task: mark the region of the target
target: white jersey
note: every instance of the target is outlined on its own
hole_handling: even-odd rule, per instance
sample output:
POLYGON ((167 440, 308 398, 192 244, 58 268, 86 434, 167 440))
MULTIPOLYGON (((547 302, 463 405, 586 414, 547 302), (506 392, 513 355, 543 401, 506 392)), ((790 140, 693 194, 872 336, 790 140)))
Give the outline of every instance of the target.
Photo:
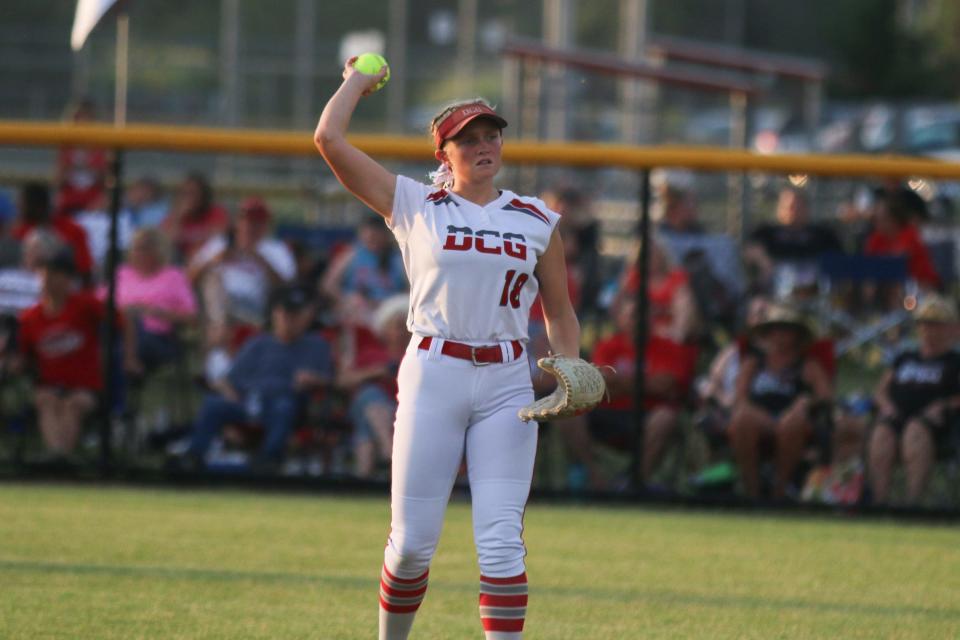
POLYGON ((539 257, 544 253, 560 216, 546 207, 542 201, 504 190, 496 200, 484 206, 470 202, 449 191, 434 188, 403 176, 398 176, 391 219, 388 223, 398 242, 411 288, 407 328, 416 335, 439 337, 476 345, 513 340, 526 341, 530 308, 537 296, 539 287, 534 271, 539 257))

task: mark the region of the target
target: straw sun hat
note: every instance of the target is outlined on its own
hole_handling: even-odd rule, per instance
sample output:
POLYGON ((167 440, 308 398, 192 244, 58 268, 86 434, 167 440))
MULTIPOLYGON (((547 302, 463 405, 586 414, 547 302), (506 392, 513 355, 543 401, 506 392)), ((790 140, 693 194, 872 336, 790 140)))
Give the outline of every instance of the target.
POLYGON ((812 341, 814 337, 814 330, 807 318, 799 311, 790 305, 779 303, 773 303, 767 307, 762 319, 750 328, 751 337, 759 337, 774 328, 788 328, 796 331, 804 343, 812 341))
POLYGON ((950 323, 957 322, 959 318, 955 304, 941 295, 931 294, 924 297, 913 312, 913 318, 915 322, 950 323))

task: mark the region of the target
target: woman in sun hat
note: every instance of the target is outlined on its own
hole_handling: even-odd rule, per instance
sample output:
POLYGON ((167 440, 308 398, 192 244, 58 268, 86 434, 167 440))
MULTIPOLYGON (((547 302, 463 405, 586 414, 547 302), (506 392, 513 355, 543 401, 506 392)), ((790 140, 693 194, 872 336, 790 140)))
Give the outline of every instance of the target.
POLYGON ((814 339, 814 331, 804 316, 791 306, 780 303, 769 306, 761 320, 750 329, 751 342, 756 348, 743 357, 736 384, 736 392, 729 432, 745 495, 752 498, 759 497, 761 484, 759 470, 762 456, 772 451, 776 469, 772 490, 773 498, 782 498, 802 456, 804 447, 815 430, 813 418, 817 411, 828 410, 833 391, 830 378, 820 361, 808 351, 814 339))

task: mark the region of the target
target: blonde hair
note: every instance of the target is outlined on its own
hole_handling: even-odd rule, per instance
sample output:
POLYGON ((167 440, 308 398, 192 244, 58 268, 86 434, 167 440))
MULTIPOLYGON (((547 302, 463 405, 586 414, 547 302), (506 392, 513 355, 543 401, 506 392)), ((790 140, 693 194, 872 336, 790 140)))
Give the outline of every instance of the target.
MULTIPOLYGON (((471 99, 457 101, 444 106, 431 120, 429 131, 431 137, 434 137, 441 122, 454 111, 465 106, 479 103, 491 109, 495 110, 495 106, 482 97, 476 97, 471 99)), ((437 169, 428 174, 432 185, 437 188, 446 189, 452 188, 454 184, 454 179, 452 168, 449 164, 442 162, 437 169)))
POLYGON ((166 265, 169 260, 169 244, 166 237, 158 228, 152 227, 145 227, 136 231, 131 240, 130 246, 142 242, 151 250, 161 264, 166 265))

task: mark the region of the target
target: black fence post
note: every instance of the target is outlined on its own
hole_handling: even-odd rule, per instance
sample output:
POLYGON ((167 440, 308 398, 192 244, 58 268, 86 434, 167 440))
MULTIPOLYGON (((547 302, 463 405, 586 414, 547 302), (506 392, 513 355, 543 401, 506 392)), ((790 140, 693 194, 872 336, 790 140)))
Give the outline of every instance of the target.
POLYGON ((636 295, 636 320, 634 338, 636 357, 633 394, 634 400, 634 411, 632 481, 634 490, 640 493, 644 488, 642 468, 643 464, 643 452, 645 412, 643 405, 643 399, 645 395, 645 352, 649 329, 648 324, 649 307, 648 288, 650 257, 650 208, 651 200, 650 169, 644 169, 640 176, 640 218, 639 223, 640 245, 637 264, 639 280, 636 295))
POLYGON ((110 475, 114 469, 112 441, 113 411, 118 399, 118 378, 116 344, 117 340, 116 307, 116 272, 119 252, 118 245, 118 222, 123 192, 123 151, 117 148, 113 154, 107 179, 107 186, 110 192, 110 218, 105 278, 107 283, 106 318, 103 337, 102 352, 105 387, 102 395, 100 429, 100 468, 102 475, 110 475))

